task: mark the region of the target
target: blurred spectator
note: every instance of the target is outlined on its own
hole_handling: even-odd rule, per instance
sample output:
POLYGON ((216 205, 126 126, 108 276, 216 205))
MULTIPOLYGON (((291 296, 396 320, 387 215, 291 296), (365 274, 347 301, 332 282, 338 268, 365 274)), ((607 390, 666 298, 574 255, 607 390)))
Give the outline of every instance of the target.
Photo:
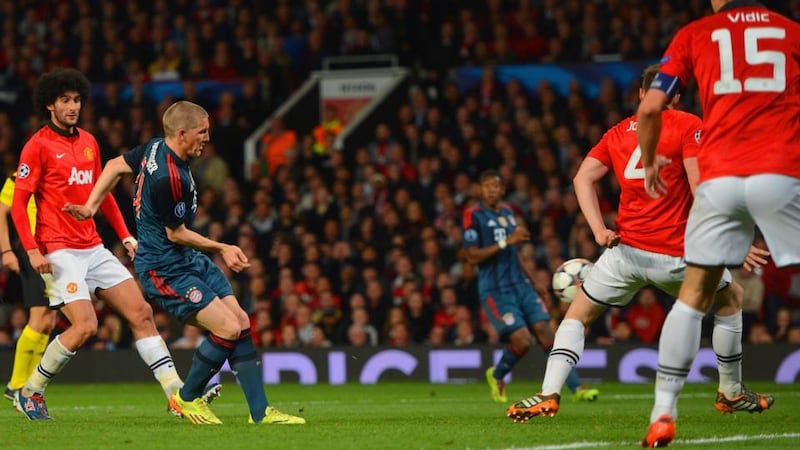
POLYGON ((281 327, 280 332, 280 347, 285 348, 296 348, 300 346, 300 342, 297 335, 297 331, 295 325, 291 324, 286 324, 281 327))
POLYGON ((789 330, 793 324, 790 309, 786 307, 780 307, 776 314, 776 326, 775 331, 772 335, 775 342, 784 342, 788 340, 788 334, 789 330))
POLYGON ((323 109, 323 117, 321 123, 313 129, 313 151, 318 155, 323 155, 329 153, 333 148, 334 139, 343 131, 343 124, 337 107, 331 104, 326 104, 323 109))
POLYGON ((193 350, 199 347, 205 339, 200 328, 187 324, 183 326, 182 336, 170 344, 170 348, 177 349, 189 349, 193 350))
POLYGON ((732 271, 733 278, 743 287, 744 293, 742 305, 743 327, 743 332, 747 335, 751 325, 761 319, 765 288, 764 283, 758 271, 750 271, 742 269, 737 269, 732 271))
POLYGON ((800 326, 794 325, 788 329, 786 343, 794 345, 800 345, 800 326))
POLYGON ((170 316, 164 311, 160 310, 154 312, 153 318, 156 328, 165 343, 170 344, 173 340, 173 333, 170 316))
POLYGON ((301 305, 298 309, 296 317, 296 330, 297 338, 301 346, 305 346, 309 345, 312 339, 315 326, 311 319, 312 319, 312 310, 306 305, 301 305))
POLYGON ((313 348, 328 348, 332 346, 331 342, 326 336, 323 330, 320 326, 315 326, 312 332, 312 336, 310 340, 306 345, 313 348))
POLYGON ((279 116, 274 116, 271 120, 270 130, 262 136, 260 143, 260 157, 258 161, 254 162, 254 167, 251 167, 250 171, 251 176, 256 179, 262 176, 268 175, 271 177, 275 175, 278 169, 286 164, 289 152, 297 152, 297 147, 298 143, 297 134, 294 130, 286 129, 284 123, 283 118, 279 116))
POLYGON ((0 329, 0 350, 14 350, 15 343, 10 334, 4 329, 0 329))
POLYGON ((749 332, 748 337, 748 342, 755 344, 764 344, 773 343, 774 340, 767 327, 764 323, 758 322, 752 325, 749 332))
POLYGON ((360 347, 375 346, 370 341, 364 326, 356 323, 352 323, 348 328, 347 335, 348 338, 347 341, 351 346, 356 347, 360 347))
POLYGON ((631 342, 635 340, 635 336, 632 328, 628 322, 624 321, 618 321, 615 326, 612 333, 615 343, 626 343, 631 342))
POLYGON ((225 180, 229 178, 229 171, 227 163, 218 153, 215 145, 209 142, 205 145, 201 154, 200 158, 196 158, 191 161, 191 169, 198 183, 199 189, 209 188, 216 192, 220 192, 224 185, 225 180))
POLYGON ((627 315, 627 321, 636 337, 643 343, 651 343, 656 342, 660 334, 661 328, 666 316, 666 312, 659 302, 655 289, 650 287, 645 287, 637 293, 636 301, 629 307, 627 315))

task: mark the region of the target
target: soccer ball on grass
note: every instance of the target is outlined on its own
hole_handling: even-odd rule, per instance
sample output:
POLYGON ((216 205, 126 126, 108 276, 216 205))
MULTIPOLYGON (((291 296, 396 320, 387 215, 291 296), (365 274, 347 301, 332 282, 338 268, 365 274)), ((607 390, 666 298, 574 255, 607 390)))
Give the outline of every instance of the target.
POLYGON ((593 263, 587 259, 579 258, 575 258, 564 262, 555 270, 552 280, 552 287, 554 292, 561 301, 567 303, 571 303, 576 295, 581 284, 593 267, 593 263))

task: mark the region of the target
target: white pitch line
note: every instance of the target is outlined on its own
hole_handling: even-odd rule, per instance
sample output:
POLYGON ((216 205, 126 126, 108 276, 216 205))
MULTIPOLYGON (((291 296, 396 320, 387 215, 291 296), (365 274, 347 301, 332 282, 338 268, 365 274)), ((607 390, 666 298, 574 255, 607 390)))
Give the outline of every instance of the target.
MULTIPOLYGON (((698 444, 742 442, 768 440, 791 439, 796 439, 800 438, 800 433, 783 433, 779 434, 740 435, 690 439, 676 439, 673 443, 678 444, 687 445, 698 444)), ((623 446, 638 445, 638 443, 622 442, 596 441, 594 442, 584 441, 570 443, 529 447, 512 447, 507 450, 565 450, 587 448, 598 448, 616 446, 623 446)))

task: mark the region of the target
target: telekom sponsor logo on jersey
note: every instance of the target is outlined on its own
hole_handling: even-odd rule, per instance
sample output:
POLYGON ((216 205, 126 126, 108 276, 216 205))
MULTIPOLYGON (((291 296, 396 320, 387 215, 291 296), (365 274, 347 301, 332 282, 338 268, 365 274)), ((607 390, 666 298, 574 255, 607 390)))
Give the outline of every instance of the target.
POLYGON ((93 169, 82 170, 72 167, 71 174, 68 180, 68 183, 70 186, 75 185, 87 185, 93 183, 93 169))

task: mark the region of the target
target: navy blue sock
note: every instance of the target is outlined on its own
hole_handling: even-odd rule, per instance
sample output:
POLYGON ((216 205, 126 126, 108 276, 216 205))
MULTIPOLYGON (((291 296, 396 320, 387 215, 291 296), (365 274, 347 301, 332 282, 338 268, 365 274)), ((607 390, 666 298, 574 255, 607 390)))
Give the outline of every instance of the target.
POLYGON ((499 380, 506 376, 526 353, 524 351, 520 351, 510 344, 503 350, 501 359, 496 365, 493 374, 494 378, 499 380))
POLYGON ((230 366, 238 381, 245 395, 253 421, 257 423, 263 419, 268 402, 264 389, 261 360, 252 340, 249 328, 242 331, 234 349, 228 357, 230 366))
POLYGON ((210 379, 218 372, 235 347, 237 341, 233 341, 221 338, 211 333, 195 352, 192 363, 183 386, 179 392, 180 398, 186 401, 191 401, 201 396, 210 379))

